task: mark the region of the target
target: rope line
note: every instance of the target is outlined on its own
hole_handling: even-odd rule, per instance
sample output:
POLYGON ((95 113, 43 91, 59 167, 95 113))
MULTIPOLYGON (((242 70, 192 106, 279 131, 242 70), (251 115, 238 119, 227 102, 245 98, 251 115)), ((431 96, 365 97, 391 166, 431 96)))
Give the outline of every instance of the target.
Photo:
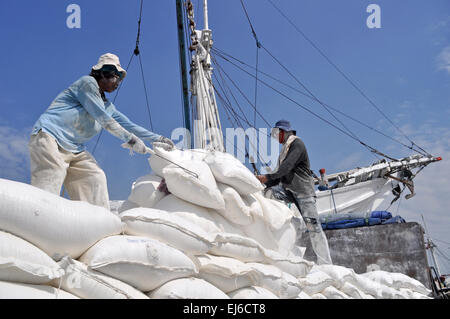
POLYGON ((366 93, 364 93, 362 89, 329 58, 310 38, 306 36, 306 34, 285 15, 271 0, 266 0, 294 27, 294 29, 300 34, 326 59, 328 63, 350 83, 374 108, 395 128, 410 142, 412 146, 416 145, 419 149, 427 154, 428 157, 432 155, 426 151, 421 147, 413 141, 385 114, 378 105, 369 98, 366 93))
MULTIPOLYGON (((343 116, 371 130, 405 147, 406 148, 425 156, 428 155, 408 145, 393 137, 388 135, 377 129, 372 127, 365 123, 349 115, 330 105, 323 102, 324 105, 343 116)), ((250 76, 255 77, 255 76, 251 74, 241 67, 233 63, 224 57, 227 57, 249 68, 255 69, 254 67, 243 61, 232 56, 217 48, 213 48, 214 53, 218 56, 225 60, 250 76)), ((260 73, 274 81, 279 83, 284 86, 292 90, 301 94, 310 99, 315 100, 312 96, 278 79, 263 71, 259 70, 259 74, 260 73)))
MULTIPOLYGON (((369 146, 347 132, 329 121, 321 116, 312 111, 308 108, 300 103, 294 100, 279 90, 262 80, 260 80, 260 82, 277 93, 298 106, 319 119, 351 138, 355 140, 367 148, 369 146)), ((230 63, 234 65, 236 65, 234 63, 223 57, 222 57, 230 63)), ((254 76, 245 70, 242 71, 252 76, 254 76)), ((388 158, 390 157, 386 155, 385 155, 382 155, 388 158)), ((371 148, 371 151, 376 150, 373 148, 371 148)), ((381 153, 376 153, 379 154, 383 154, 381 153)))

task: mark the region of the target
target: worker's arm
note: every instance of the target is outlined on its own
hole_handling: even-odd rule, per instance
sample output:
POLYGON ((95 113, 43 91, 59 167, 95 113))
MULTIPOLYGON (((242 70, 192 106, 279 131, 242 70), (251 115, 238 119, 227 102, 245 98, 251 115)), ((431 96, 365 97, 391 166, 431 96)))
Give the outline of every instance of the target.
POLYGON ((268 180, 264 183, 266 187, 271 187, 279 184, 281 180, 282 179, 270 179, 272 180, 266 179, 268 180))
POLYGON ((98 121, 103 128, 116 137, 125 142, 127 142, 132 138, 132 134, 121 126, 115 119, 106 113, 105 107, 99 91, 98 85, 89 80, 86 80, 81 84, 79 89, 76 93, 78 100, 88 113, 97 121, 98 121))
POLYGON ((268 181, 267 183, 273 183, 278 180, 278 181, 284 176, 291 172, 295 167, 298 160, 303 154, 307 149, 302 148, 300 144, 294 142, 291 146, 286 157, 279 167, 277 171, 271 174, 266 174, 268 181))
POLYGON ((160 141, 162 137, 161 135, 152 132, 132 122, 129 118, 119 111, 113 106, 114 107, 114 111, 112 115, 113 118, 123 127, 130 132, 131 132, 141 139, 145 141, 147 141, 151 143, 160 141))

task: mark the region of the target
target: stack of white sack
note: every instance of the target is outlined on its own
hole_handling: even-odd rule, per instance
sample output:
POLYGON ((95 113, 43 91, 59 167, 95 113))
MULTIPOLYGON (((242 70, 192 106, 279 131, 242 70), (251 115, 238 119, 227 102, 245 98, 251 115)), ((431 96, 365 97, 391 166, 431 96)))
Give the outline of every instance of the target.
POLYGON ((264 197, 262 185, 246 167, 230 154, 214 151, 196 150, 177 150, 169 152, 155 147, 155 153, 149 160, 153 174, 142 176, 132 186, 130 196, 118 210, 125 227, 125 236, 116 236, 115 241, 135 241, 135 245, 140 244, 142 251, 139 256, 124 258, 128 251, 133 249, 131 243, 112 243, 107 247, 94 247, 80 259, 92 269, 125 282, 144 292, 150 298, 173 298, 192 299, 215 298, 263 299, 282 298, 426 298, 430 291, 419 282, 405 275, 384 272, 376 278, 375 273, 357 274, 351 269, 334 265, 317 265, 302 258, 305 248, 296 245, 299 229, 290 222, 293 216, 299 217, 298 210, 288 208, 284 203, 264 197), (150 273, 144 267, 154 267, 151 281, 145 275, 150 273), (397 284, 390 286, 388 277, 397 284), (157 241, 161 246, 155 247, 157 241))
POLYGON ((77 298, 84 297, 65 289, 61 289, 60 284, 69 274, 59 262, 64 257, 76 259, 100 240, 109 236, 121 234, 123 230, 123 225, 119 217, 104 208, 92 205, 85 202, 69 200, 26 184, 0 178, 0 297, 9 299, 18 298, 22 299, 33 298, 77 298))
POLYGON ((279 202, 263 197, 261 184, 247 168, 231 155, 200 150, 166 152, 155 148, 156 154, 169 160, 154 155, 149 159, 155 174, 143 176, 133 184, 130 196, 114 213, 103 208, 79 201, 71 201, 26 184, 0 179, 0 298, 91 298, 95 299, 168 298, 208 299, 241 298, 257 299, 272 298, 425 298, 430 291, 417 281, 404 275, 380 272, 357 275, 353 270, 337 266, 319 266, 303 258, 304 247, 296 246, 297 230, 291 223, 291 217, 299 214, 279 202), (164 191, 167 186, 171 194, 164 191))

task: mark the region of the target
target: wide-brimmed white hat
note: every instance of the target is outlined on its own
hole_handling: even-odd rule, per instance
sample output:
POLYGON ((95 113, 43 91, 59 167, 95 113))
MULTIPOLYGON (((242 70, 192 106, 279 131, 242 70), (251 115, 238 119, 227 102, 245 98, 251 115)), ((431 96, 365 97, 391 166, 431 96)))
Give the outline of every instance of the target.
POLYGON ((111 53, 107 53, 100 56, 97 64, 92 67, 93 70, 99 70, 105 65, 114 65, 117 69, 117 70, 123 74, 122 78, 124 78, 125 77, 127 72, 121 67, 119 59, 117 55, 111 53))

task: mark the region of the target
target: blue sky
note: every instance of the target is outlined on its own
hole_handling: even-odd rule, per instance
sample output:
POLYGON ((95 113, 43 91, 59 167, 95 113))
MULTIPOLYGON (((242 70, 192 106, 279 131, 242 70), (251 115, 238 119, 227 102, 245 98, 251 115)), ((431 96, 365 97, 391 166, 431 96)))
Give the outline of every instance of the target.
MULTIPOLYGON (((416 180, 417 196, 392 207, 394 213, 399 214, 407 220, 420 222, 423 213, 429 231, 443 253, 450 257, 449 213, 450 136, 450 2, 446 0, 423 1, 419 0, 399 1, 370 0, 326 1, 272 0, 371 100, 412 140, 435 156, 442 156, 444 160, 423 170, 416 180), (373 2, 381 7, 381 29, 371 29, 366 26, 367 8, 373 2)), ((0 177, 29 183, 29 164, 27 144, 31 127, 57 94, 81 76, 87 74, 102 53, 111 52, 120 56, 122 65, 126 66, 135 45, 140 1, 85 0, 59 1, 1 1, 0 6, 0 28, 2 76, 0 80, 0 177), (81 7, 81 29, 68 29, 66 7, 73 2, 81 7)), ((290 70, 318 99, 408 145, 408 140, 377 111, 281 16, 267 0, 245 0, 246 8, 260 42, 290 70)), ((175 8, 175 0, 144 0, 140 46, 154 131, 170 137, 172 129, 183 126, 175 8)), ((280 118, 289 119, 307 145, 312 168, 316 171, 323 166, 330 173, 370 164, 377 159, 357 142, 260 84, 258 88, 257 108, 271 125, 280 118)), ((239 0, 209 0, 209 23, 213 33, 215 47, 255 67, 256 61, 256 46, 239 0)), ((150 172, 147 156, 137 155, 130 157, 127 150, 120 148, 121 141, 104 132, 93 154, 107 175, 111 199, 127 199, 133 180, 150 172)), ((150 128, 138 61, 135 57, 116 101, 117 108, 138 124, 150 128)), ((403 157, 411 154, 408 149, 339 115, 340 120, 366 143, 393 157, 403 157)), ((260 48, 258 68, 293 86, 300 87, 264 50, 260 48)), ((255 81, 219 58, 220 64, 253 102, 255 81)), ((277 85, 284 93, 332 122, 337 123, 321 106, 295 92, 277 85)), ((193 0, 198 27, 203 27, 202 12, 199 0, 193 0)), ((450 274, 450 261, 441 256, 441 268, 450 274)), ((253 112, 247 103, 241 102, 247 117, 253 121, 253 112)), ((231 127, 218 102, 223 127, 231 127)), ((259 117, 255 126, 263 128, 268 126, 259 117)), ((88 151, 93 151, 96 138, 88 146, 88 151)))

